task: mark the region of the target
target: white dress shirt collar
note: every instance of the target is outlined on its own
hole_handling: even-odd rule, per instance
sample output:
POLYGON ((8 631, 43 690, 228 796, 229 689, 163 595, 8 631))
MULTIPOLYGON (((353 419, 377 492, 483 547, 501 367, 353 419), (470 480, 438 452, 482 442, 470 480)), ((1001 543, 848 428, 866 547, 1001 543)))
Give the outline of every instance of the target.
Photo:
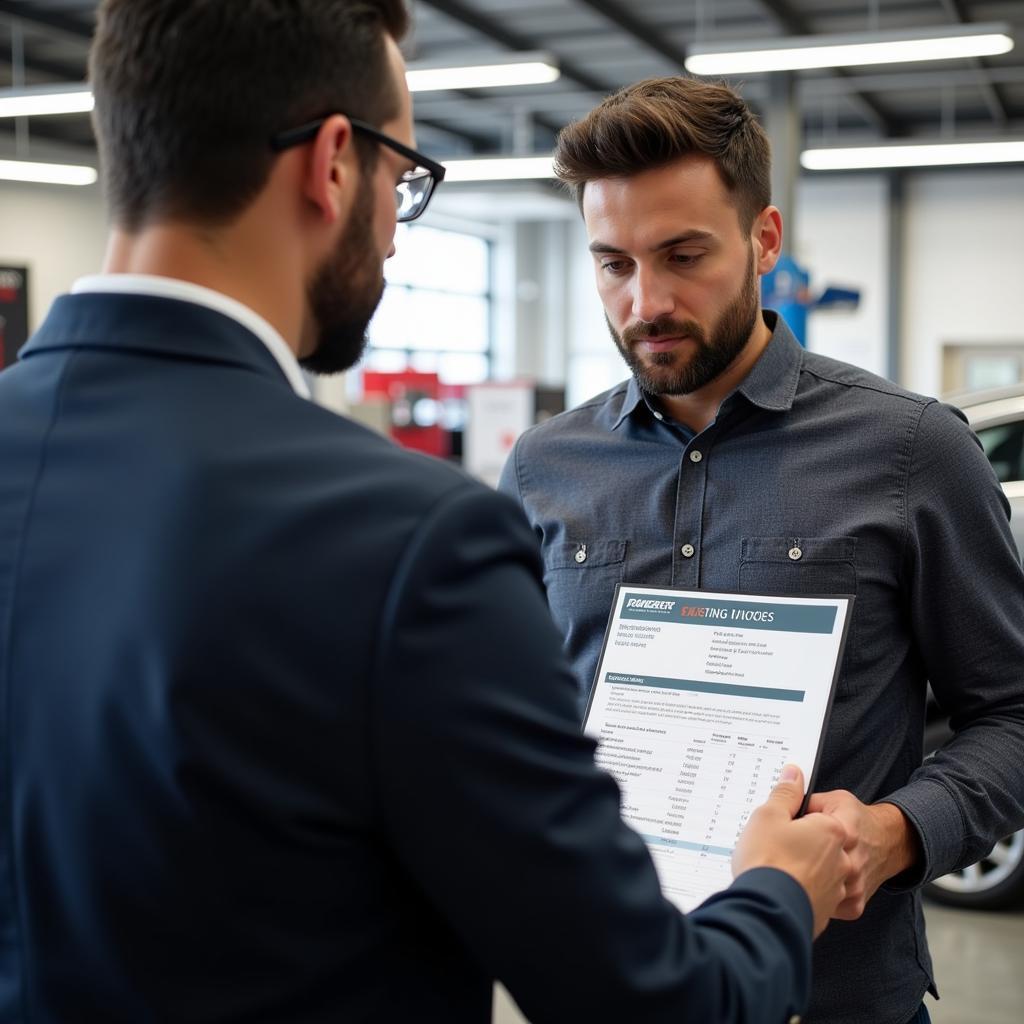
POLYGON ((310 391, 295 355, 277 330, 261 316, 247 306, 217 291, 183 280, 152 275, 136 274, 103 274, 84 277, 77 280, 72 287, 72 294, 93 293, 135 294, 174 299, 200 305, 218 312, 238 322, 261 340, 280 366, 286 378, 299 396, 309 400, 310 391))

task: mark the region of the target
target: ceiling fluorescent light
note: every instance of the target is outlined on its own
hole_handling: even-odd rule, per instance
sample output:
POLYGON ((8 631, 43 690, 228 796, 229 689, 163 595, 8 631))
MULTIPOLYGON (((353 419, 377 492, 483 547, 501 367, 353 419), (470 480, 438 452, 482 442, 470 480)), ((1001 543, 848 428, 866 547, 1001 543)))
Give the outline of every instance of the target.
POLYGON ((86 88, 62 86, 58 88, 49 87, 25 89, 8 89, 0 90, 0 118, 78 113, 90 112, 94 105, 92 93, 86 88))
POLYGON ((531 157, 482 158, 445 161, 446 173, 445 182, 493 181, 555 178, 551 155, 531 157))
POLYGON ((692 46, 684 66, 692 73, 702 75, 732 75, 791 70, 938 60, 990 56, 1008 52, 1014 45, 1008 26, 1002 23, 946 26, 929 29, 792 37, 745 43, 735 42, 692 46))
POLYGON ((810 170, 849 170, 904 167, 919 167, 972 164, 1024 162, 1024 140, 997 141, 974 141, 898 144, 885 144, 873 146, 812 149, 805 150, 800 157, 801 165, 810 170))
MULTIPOLYGON (((551 83, 560 77, 560 70, 553 61, 542 54, 530 54, 506 61, 497 61, 484 65, 453 67, 414 67, 407 70, 406 77, 410 92, 509 87, 551 83)), ((94 97, 86 87, 46 86, 21 89, 0 89, 0 118, 54 115, 90 112, 94 107, 94 97)))
POLYGON ((508 87, 550 83, 560 78, 560 70, 552 59, 542 54, 521 54, 509 60, 498 60, 479 65, 452 67, 413 66, 406 71, 406 80, 411 92, 465 89, 508 87))
POLYGON ((80 186, 92 185, 98 178, 97 171, 93 167, 62 164, 40 163, 16 160, 0 160, 0 179, 23 182, 80 186))

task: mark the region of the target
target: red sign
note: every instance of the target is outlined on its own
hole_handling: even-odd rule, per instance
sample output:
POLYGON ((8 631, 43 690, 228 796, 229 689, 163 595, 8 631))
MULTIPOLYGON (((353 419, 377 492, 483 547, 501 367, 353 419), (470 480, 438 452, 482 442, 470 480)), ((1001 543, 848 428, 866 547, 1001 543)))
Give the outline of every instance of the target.
POLYGON ((0 267, 0 368, 14 362, 18 351, 24 344, 28 337, 28 270, 23 267, 0 267))
POLYGON ((442 388, 437 374, 409 371, 393 372, 363 371, 364 398, 380 397, 387 400, 391 407, 391 435, 397 443, 405 447, 443 458, 450 454, 449 435, 442 425, 442 388))

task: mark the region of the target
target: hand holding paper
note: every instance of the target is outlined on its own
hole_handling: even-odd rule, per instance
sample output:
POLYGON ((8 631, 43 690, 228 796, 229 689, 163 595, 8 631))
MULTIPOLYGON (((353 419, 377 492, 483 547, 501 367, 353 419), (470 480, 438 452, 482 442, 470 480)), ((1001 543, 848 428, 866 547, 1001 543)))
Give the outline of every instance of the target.
POLYGON ((803 799, 804 787, 803 774, 797 766, 787 765, 767 800, 751 814, 748 824, 736 845, 732 859, 733 870, 736 875, 755 867, 773 867, 790 874, 806 891, 811 903, 814 916, 814 936, 820 935, 846 896, 846 883, 852 872, 851 857, 844 847, 854 844, 839 819, 827 814, 813 813, 794 820, 803 799))
POLYGON ((808 810, 832 816, 842 823, 850 837, 851 874, 847 881, 847 895, 832 916, 841 920, 856 920, 861 916, 867 903, 885 881, 912 866, 918 856, 916 833, 899 808, 889 803, 865 805, 851 793, 841 790, 812 795, 808 803, 808 810))

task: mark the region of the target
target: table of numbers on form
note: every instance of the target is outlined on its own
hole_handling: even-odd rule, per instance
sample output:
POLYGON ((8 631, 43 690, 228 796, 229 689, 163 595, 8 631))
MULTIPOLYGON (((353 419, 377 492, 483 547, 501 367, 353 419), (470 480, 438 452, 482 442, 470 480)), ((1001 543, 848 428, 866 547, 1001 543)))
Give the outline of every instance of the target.
POLYGON ((601 732, 597 763, 614 775, 621 786, 623 816, 646 840, 657 868, 665 895, 687 912, 703 900, 709 890, 726 888, 731 880, 731 854, 752 810, 765 800, 790 756, 790 745, 785 737, 762 735, 723 728, 650 729, 640 732, 626 723, 606 722, 601 732))

